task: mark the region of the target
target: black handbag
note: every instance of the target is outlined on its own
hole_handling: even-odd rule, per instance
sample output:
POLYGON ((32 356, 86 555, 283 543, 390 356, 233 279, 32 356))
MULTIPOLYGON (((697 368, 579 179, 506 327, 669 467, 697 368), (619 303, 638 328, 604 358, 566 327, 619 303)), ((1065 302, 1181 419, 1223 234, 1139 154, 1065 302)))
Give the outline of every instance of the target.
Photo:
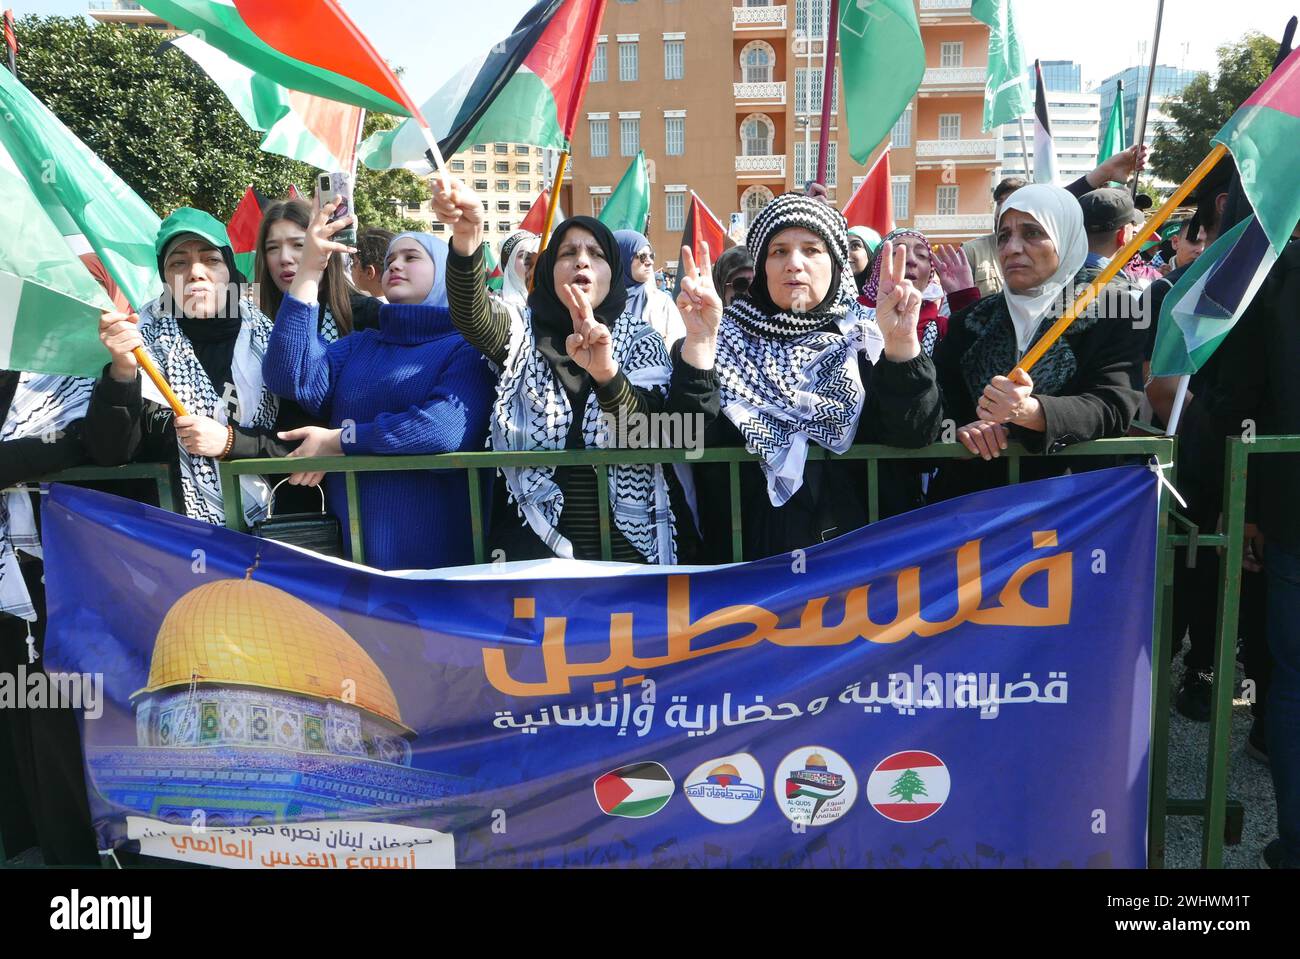
POLYGON ((286 482, 287 478, 277 483, 272 490, 267 516, 253 525, 250 532, 253 536, 296 546, 336 558, 344 558, 341 524, 338 519, 325 511, 325 496, 323 487, 319 487, 322 506, 320 513, 293 513, 276 517, 273 513, 275 493, 286 482))

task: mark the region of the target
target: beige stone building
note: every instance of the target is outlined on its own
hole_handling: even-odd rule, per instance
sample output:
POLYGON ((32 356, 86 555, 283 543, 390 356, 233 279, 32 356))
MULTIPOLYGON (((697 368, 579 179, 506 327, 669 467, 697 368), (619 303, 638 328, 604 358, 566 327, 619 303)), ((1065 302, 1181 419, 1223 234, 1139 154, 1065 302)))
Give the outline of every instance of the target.
MULTIPOLYGON (((566 211, 597 214, 638 149, 646 152, 652 179, 650 236, 662 264, 673 265, 691 190, 727 225, 733 213, 750 219, 779 192, 800 188, 816 175, 828 0, 790 0, 783 4, 745 0, 614 0, 608 4, 588 90, 573 141, 575 173, 563 192, 566 211)), ((970 16, 970 0, 915 0, 926 51, 926 72, 920 90, 893 130, 892 176, 897 221, 945 241, 958 242, 991 229, 991 179, 999 163, 997 136, 981 131, 989 28, 970 16)), ((867 170, 850 159, 843 99, 835 89, 828 182, 832 199, 843 207, 867 170)))
POLYGON ((168 36, 180 33, 164 19, 143 8, 140 3, 129 0, 90 0, 88 14, 93 19, 100 23, 115 25, 127 29, 154 29, 168 36))

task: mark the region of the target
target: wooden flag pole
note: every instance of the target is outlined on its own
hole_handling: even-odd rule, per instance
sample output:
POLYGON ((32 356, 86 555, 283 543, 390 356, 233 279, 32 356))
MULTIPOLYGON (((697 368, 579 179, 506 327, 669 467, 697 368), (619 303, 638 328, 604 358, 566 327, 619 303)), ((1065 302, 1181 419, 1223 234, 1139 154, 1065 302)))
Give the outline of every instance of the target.
MULTIPOLYGON (((1152 93, 1163 19, 1164 0, 1158 0, 1157 16, 1152 45, 1152 51, 1145 93, 1141 106, 1135 131, 1134 143, 1140 148, 1144 143, 1146 125, 1152 93)), ((1140 170, 1135 169, 1131 188, 1132 196, 1136 198, 1139 186, 1140 170)))
POLYGON ((824 42, 824 67, 822 108, 816 181, 824 186, 826 185, 829 156, 829 140, 832 115, 834 83, 836 72, 836 57, 838 34, 839 10, 839 0, 831 0, 827 18, 827 30, 824 42))
POLYGON ((554 223, 559 206, 559 200, 570 152, 566 150, 560 154, 548 201, 548 205, 539 246, 538 256, 545 251, 553 231, 554 223))
POLYGON ((1027 372, 1038 362, 1081 313, 1091 305, 1102 288, 1113 279, 1141 248, 1144 243, 1157 231, 1209 173, 1227 152, 1225 144, 1216 144, 1214 148, 1153 216, 1149 218, 1125 247, 1114 255, 1103 270, 1077 298, 1071 306, 1017 364, 1018 368, 1027 372))

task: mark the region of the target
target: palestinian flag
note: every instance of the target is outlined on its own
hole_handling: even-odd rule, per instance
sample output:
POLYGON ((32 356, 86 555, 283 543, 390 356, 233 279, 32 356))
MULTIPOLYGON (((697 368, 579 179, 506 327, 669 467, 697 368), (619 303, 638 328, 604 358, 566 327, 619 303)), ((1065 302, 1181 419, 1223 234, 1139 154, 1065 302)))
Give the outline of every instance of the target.
MULTIPOLYGON (((727 249, 727 233, 722 224, 695 192, 691 191, 691 202, 687 215, 681 242, 676 250, 679 254, 682 247, 690 247, 697 266, 702 264, 704 245, 708 244, 711 261, 715 262, 722 252, 727 249)), ((683 263, 679 262, 677 277, 673 294, 675 299, 680 292, 683 263)))
POLYGON ((419 111, 393 72, 335 0, 142 0, 141 5, 188 33, 194 34, 253 72, 288 89, 384 113, 418 117, 419 111))
MULTIPOLYGON (((163 291, 153 245, 161 222, 155 213, 119 177, 61 123, 35 96, 7 71, 0 69, 0 140, 17 172, 55 223, 66 220, 62 235, 82 234, 132 306, 138 310, 163 291), (58 171, 58 176, 49 176, 50 169, 58 171)), ((4 209, 11 230, 25 229, 26 223, 13 208, 4 209)))
POLYGON ((1294 159, 1295 145, 1300 142, 1300 48, 1288 56, 1241 106, 1214 138, 1215 142, 1225 144, 1234 157, 1244 191, 1275 253, 1280 255, 1300 218, 1300 190, 1296 190, 1294 159))
MULTIPOLYGON (((465 66, 423 105, 424 114, 443 154, 449 156, 472 144, 507 142, 568 149, 588 80, 606 0, 541 0, 526 14, 511 34, 465 66)), ((406 168, 419 173, 430 173, 422 133, 409 120, 392 130, 376 132, 361 145, 360 160, 372 169, 406 168)))
POLYGON ((932 753, 919 750, 909 750, 893 754, 877 764, 867 781, 866 796, 871 805, 885 818, 901 823, 919 822, 935 814, 946 803, 951 787, 949 771, 941 759, 932 753))
POLYGON ((486 284, 489 290, 499 292, 504 286, 504 273, 496 258, 490 243, 484 241, 482 245, 484 255, 485 271, 487 279, 486 284))
POLYGON ((628 818, 643 818, 655 814, 665 806, 674 792, 675 784, 665 767, 655 761, 624 766, 602 776, 594 782, 595 798, 600 809, 607 815, 628 818))
POLYGON ((250 184, 226 227, 230 238, 236 266, 249 281, 253 280, 256 260, 256 243, 262 220, 263 211, 270 201, 257 191, 250 184))
MULTIPOLYGON (((539 196, 530 207, 529 212, 519 226, 519 230, 525 230, 540 236, 543 231, 546 214, 550 200, 550 194, 548 190, 542 190, 539 196)), ((561 204, 557 209, 553 228, 565 220, 561 204)))
POLYGON ((1058 178, 1054 144, 1046 98, 1046 88, 1040 61, 1035 59, 1036 86, 1034 118, 1034 164, 1033 179, 1035 183, 1055 183, 1058 178))
POLYGON ((892 186, 889 151, 887 147, 869 170, 866 178, 844 207, 843 213, 849 226, 865 226, 874 230, 883 237, 895 228, 892 198, 892 186))
POLYGON ((1191 265, 1164 299, 1151 361, 1152 376, 1188 375, 1197 372, 1233 328, 1250 304, 1278 257, 1256 216, 1250 216, 1222 236, 1191 265))
POLYGON ((0 232, 0 369, 78 376, 97 377, 106 359, 98 339, 99 313, 114 309, 114 305, 70 245, 64 231, 50 215, 8 152, 0 146, 0 205, 8 228, 0 232))
POLYGON ((326 171, 351 171, 363 114, 361 108, 288 89, 238 63, 220 50, 191 35, 184 35, 161 45, 159 52, 175 48, 189 56, 218 86, 250 128, 265 133, 260 146, 263 151, 301 161, 326 171))

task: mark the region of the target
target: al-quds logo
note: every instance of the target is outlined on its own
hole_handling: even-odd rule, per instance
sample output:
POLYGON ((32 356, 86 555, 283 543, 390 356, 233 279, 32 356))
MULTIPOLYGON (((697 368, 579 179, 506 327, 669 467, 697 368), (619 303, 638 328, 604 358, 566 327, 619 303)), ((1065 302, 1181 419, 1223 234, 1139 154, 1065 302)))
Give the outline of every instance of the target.
POLYGON ((843 816, 854 803, 858 790, 856 777, 848 763, 835 751, 819 746, 811 746, 798 749, 786 756, 778 767, 774 783, 782 811, 791 821, 806 826, 825 825, 843 816))
POLYGON ((698 766, 688 777, 683 791, 691 804, 706 819, 719 824, 734 824, 745 820, 757 810, 765 793, 763 772, 757 761, 750 754, 738 754, 711 760, 698 766))

